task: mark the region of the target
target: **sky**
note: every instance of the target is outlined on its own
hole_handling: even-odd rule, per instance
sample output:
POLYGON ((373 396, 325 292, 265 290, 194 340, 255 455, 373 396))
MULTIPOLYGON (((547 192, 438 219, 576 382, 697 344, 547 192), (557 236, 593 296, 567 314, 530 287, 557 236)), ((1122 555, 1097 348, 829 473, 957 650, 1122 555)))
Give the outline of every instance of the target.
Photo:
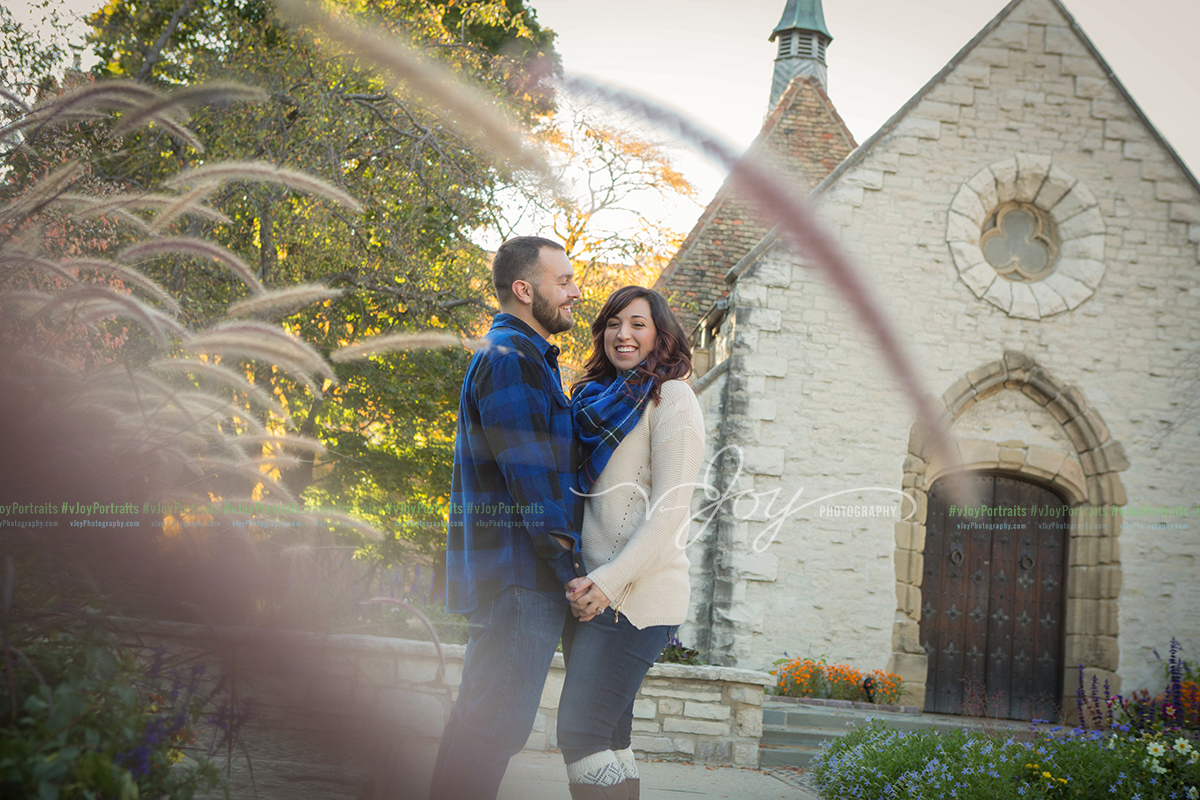
MULTIPOLYGON (((685 113, 742 150, 752 141, 766 112, 775 47, 767 40, 783 11, 785 0, 526 0, 536 11, 539 23, 554 30, 565 69, 637 91, 685 113)), ((829 95, 858 142, 864 141, 929 80, 1006 5, 1004 0, 823 0, 824 15, 833 40, 827 52, 829 95)), ((1194 40, 1200 26, 1200 1, 1186 0, 1064 0, 1067 7, 1151 121, 1194 171, 1200 167, 1200 50, 1194 40)), ((719 186, 722 175, 690 158, 680 161, 705 204, 719 186)), ((685 231, 696 217, 695 207, 679 212, 692 218, 681 223, 685 231)))
MULTIPOLYGON (((782 13, 786 0, 526 0, 542 25, 554 29, 565 69, 639 92, 675 108, 743 151, 757 134, 766 110, 775 48, 767 39, 782 13)), ((827 52, 829 95, 858 142, 864 141, 948 62, 1006 3, 998 0, 823 0, 824 17, 834 38, 827 52)), ((1065 0, 1066 5, 1156 128, 1194 170, 1200 168, 1200 49, 1195 44, 1195 32, 1200 29, 1200 0, 1065 0)), ((686 231, 720 185, 724 174, 697 157, 682 152, 676 162, 696 186, 699 204, 658 209, 671 225, 686 231)), ((22 18, 42 3, 19 2, 11 8, 22 18)), ((98 0, 65 0, 68 7, 92 9, 98 0)))

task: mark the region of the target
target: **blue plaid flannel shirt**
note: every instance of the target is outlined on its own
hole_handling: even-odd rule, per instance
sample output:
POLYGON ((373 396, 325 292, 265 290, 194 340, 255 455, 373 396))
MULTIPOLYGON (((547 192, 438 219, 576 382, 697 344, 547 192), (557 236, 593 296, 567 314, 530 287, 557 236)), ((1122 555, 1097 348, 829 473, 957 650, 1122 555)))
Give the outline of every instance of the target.
POLYGON ((477 350, 469 365, 460 398, 447 535, 446 601, 449 612, 469 613, 511 584, 542 591, 559 591, 574 577, 585 575, 577 517, 582 500, 571 491, 575 478, 572 457, 573 428, 569 402, 563 391, 557 358, 560 351, 514 315, 502 313, 495 317, 484 348, 477 350), (552 532, 573 540, 571 551, 559 545, 552 532))

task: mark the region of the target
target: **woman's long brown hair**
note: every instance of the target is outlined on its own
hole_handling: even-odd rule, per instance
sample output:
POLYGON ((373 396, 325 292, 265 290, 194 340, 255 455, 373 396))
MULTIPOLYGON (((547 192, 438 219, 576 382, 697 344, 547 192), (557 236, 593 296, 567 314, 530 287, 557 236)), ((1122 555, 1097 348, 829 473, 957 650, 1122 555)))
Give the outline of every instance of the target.
POLYGON ((656 328, 655 346, 645 361, 637 367, 638 377, 633 383, 640 384, 652 378, 657 379, 650 391, 650 399, 656 403, 660 398, 662 381, 684 379, 692 373, 691 352, 684 330, 662 296, 653 290, 638 286, 627 286, 613 292, 606 301, 591 326, 593 349, 584 366, 584 375, 572 385, 572 395, 587 383, 616 377, 617 369, 608 359, 604 346, 604 335, 609 320, 615 317, 635 299, 645 299, 650 306, 652 319, 656 328))

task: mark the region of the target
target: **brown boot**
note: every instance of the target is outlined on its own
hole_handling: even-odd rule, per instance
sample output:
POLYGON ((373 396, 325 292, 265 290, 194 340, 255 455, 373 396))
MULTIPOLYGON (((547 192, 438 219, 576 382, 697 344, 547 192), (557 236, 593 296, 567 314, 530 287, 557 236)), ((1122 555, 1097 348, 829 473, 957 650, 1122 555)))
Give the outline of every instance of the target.
POLYGON ((576 783, 568 784, 572 800, 629 800, 628 781, 623 781, 619 784, 608 786, 601 786, 593 784, 576 783))

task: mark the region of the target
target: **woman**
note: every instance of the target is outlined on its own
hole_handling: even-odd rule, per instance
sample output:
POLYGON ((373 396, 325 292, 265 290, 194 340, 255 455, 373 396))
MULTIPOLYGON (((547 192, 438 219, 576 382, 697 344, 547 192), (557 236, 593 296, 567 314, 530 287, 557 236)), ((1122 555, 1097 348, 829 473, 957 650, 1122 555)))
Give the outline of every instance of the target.
POLYGON ((699 403, 685 379, 691 373, 691 353, 683 330, 660 294, 631 285, 611 294, 592 326, 593 348, 582 379, 573 385, 572 404, 580 462, 578 488, 586 497, 582 533, 584 562, 592 571, 567 586, 575 618, 569 619, 563 640, 567 669, 558 715, 558 743, 566 762, 572 798, 638 798, 639 782, 630 745, 634 699, 644 676, 687 615, 689 594, 688 561, 684 552, 693 486, 704 456, 704 426, 699 403))

